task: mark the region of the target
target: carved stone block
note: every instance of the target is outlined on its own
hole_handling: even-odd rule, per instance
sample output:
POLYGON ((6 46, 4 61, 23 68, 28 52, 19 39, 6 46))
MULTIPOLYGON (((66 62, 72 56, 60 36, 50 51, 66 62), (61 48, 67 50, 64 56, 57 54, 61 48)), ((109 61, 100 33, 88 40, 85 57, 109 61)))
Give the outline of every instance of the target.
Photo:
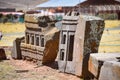
MULTIPOLYGON (((104 62, 109 61, 117 61, 119 60, 115 57, 120 57, 120 53, 100 53, 96 54, 92 54, 90 55, 89 64, 89 71, 93 74, 96 79, 98 79, 100 75, 99 76, 101 68, 103 66, 104 62)), ((105 80, 110 80, 108 79, 102 79, 105 80)), ((112 66, 112 65, 111 64, 111 66, 112 66)), ((114 80, 114 79, 113 78, 113 80, 114 80)))
POLYGON ((103 66, 101 68, 99 80, 120 80, 120 62, 118 61, 108 61, 104 62, 103 66))

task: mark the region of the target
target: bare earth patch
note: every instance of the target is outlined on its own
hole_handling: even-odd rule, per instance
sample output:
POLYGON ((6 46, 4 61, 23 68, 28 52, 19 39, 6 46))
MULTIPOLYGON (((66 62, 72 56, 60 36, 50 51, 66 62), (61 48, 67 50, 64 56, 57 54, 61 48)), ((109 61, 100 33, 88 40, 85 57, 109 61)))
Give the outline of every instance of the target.
POLYGON ((59 72, 58 69, 54 69, 48 66, 39 66, 39 67, 31 62, 20 60, 14 60, 10 58, 10 60, 1 61, 0 64, 0 80, 80 80, 80 78, 70 74, 62 73, 59 72))

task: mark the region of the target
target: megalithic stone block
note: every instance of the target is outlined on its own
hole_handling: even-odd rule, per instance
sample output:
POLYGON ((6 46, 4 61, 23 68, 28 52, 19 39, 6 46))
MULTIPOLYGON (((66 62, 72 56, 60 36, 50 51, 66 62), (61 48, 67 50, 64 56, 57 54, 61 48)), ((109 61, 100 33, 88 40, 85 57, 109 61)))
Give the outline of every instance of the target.
POLYGON ((88 77, 91 76, 91 74, 89 74, 88 67, 88 62, 90 53, 97 53, 98 51, 99 46, 103 31, 104 31, 104 20, 100 18, 92 16, 80 16, 79 19, 78 24, 76 29, 75 38, 74 50, 74 54, 73 58, 74 56, 75 68, 76 66, 75 70, 75 74, 79 76, 82 76, 86 78, 90 78, 88 77))
POLYGON ((59 40, 59 31, 55 26, 56 20, 51 16, 42 15, 39 13, 29 13, 25 14, 25 24, 26 28, 25 33, 25 42, 22 42, 20 47, 21 49, 22 58, 27 60, 35 62, 39 65, 41 65, 41 63, 45 64, 47 63, 54 62, 57 55, 59 40))
POLYGON ((82 15, 78 16, 64 16, 63 18, 61 30, 60 36, 59 49, 59 58, 58 63, 59 69, 60 71, 74 74, 78 76, 88 77, 90 75, 88 69, 88 62, 90 53, 97 53, 102 34, 104 30, 104 20, 100 18, 91 16, 87 16, 82 15))
POLYGON ((120 62, 118 61, 106 61, 101 68, 99 80, 120 80, 120 62))
MULTIPOLYGON (((101 70, 101 67, 104 66, 104 62, 109 61, 118 61, 117 57, 120 57, 120 53, 100 53, 96 54, 90 54, 89 65, 89 71, 93 74, 96 79, 98 79, 101 73, 100 74, 101 70)), ((110 80, 108 79, 103 79, 104 80, 110 80)), ((115 80, 117 79, 112 79, 115 80)), ((112 65, 111 64, 111 66, 112 66, 112 65)), ((104 69, 105 69, 105 68, 104 67, 104 69)), ((103 71, 102 70, 102 72, 103 72, 103 71)), ((106 70, 106 72, 107 72, 107 71, 106 70)), ((103 74, 102 75, 103 77, 103 74)), ((105 74, 105 76, 106 76, 106 75, 105 74)), ((101 80, 102 80, 102 79, 101 79, 101 80)))
POLYGON ((64 16, 63 18, 62 25, 60 33, 59 49, 59 53, 58 54, 59 58, 58 63, 59 69, 60 71, 70 73, 75 74, 75 65, 73 61, 73 54, 74 56, 73 52, 74 40, 74 36, 78 22, 77 22, 79 17, 77 16, 64 16))

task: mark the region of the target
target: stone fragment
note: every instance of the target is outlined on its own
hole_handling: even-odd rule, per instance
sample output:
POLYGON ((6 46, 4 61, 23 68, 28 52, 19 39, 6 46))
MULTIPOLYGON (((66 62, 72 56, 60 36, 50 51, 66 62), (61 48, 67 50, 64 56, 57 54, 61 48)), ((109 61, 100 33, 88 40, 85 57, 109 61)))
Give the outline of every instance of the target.
MULTIPOLYGON (((99 77, 100 71, 102 66, 104 62, 109 61, 117 61, 119 60, 115 57, 120 57, 120 53, 102 53, 94 54, 94 53, 90 55, 89 64, 89 71, 93 74, 96 79, 100 78, 99 77)), ((107 80, 109 80, 108 78, 107 80)))
POLYGON ((59 34, 61 33, 57 32, 53 35, 52 39, 51 39, 46 42, 45 48, 43 53, 44 53, 42 62, 43 64, 51 62, 54 62, 57 56, 58 50, 59 44, 58 46, 59 42, 59 34))
POLYGON ((21 41, 25 38, 23 37, 21 38, 16 38, 13 43, 13 47, 11 56, 13 57, 11 58, 18 59, 22 59, 21 51, 20 47, 21 41))
POLYGON ((5 50, 2 48, 0 48, 0 60, 6 60, 7 58, 6 57, 5 50))
POLYGON ((104 62, 103 66, 101 68, 99 80, 120 80, 120 62, 116 61, 108 61, 104 62))

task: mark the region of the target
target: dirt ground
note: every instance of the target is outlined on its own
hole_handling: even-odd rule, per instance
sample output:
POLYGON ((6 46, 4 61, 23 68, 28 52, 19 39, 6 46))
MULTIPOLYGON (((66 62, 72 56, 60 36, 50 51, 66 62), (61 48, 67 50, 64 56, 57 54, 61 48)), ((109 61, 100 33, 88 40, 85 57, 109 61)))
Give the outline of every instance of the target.
POLYGON ((36 65, 32 62, 30 62, 22 60, 16 60, 12 59, 10 55, 7 56, 8 60, 6 60, 0 61, 0 80, 83 80, 78 77, 71 74, 62 73, 57 69, 55 69, 51 67, 43 65, 39 66, 36 65))

